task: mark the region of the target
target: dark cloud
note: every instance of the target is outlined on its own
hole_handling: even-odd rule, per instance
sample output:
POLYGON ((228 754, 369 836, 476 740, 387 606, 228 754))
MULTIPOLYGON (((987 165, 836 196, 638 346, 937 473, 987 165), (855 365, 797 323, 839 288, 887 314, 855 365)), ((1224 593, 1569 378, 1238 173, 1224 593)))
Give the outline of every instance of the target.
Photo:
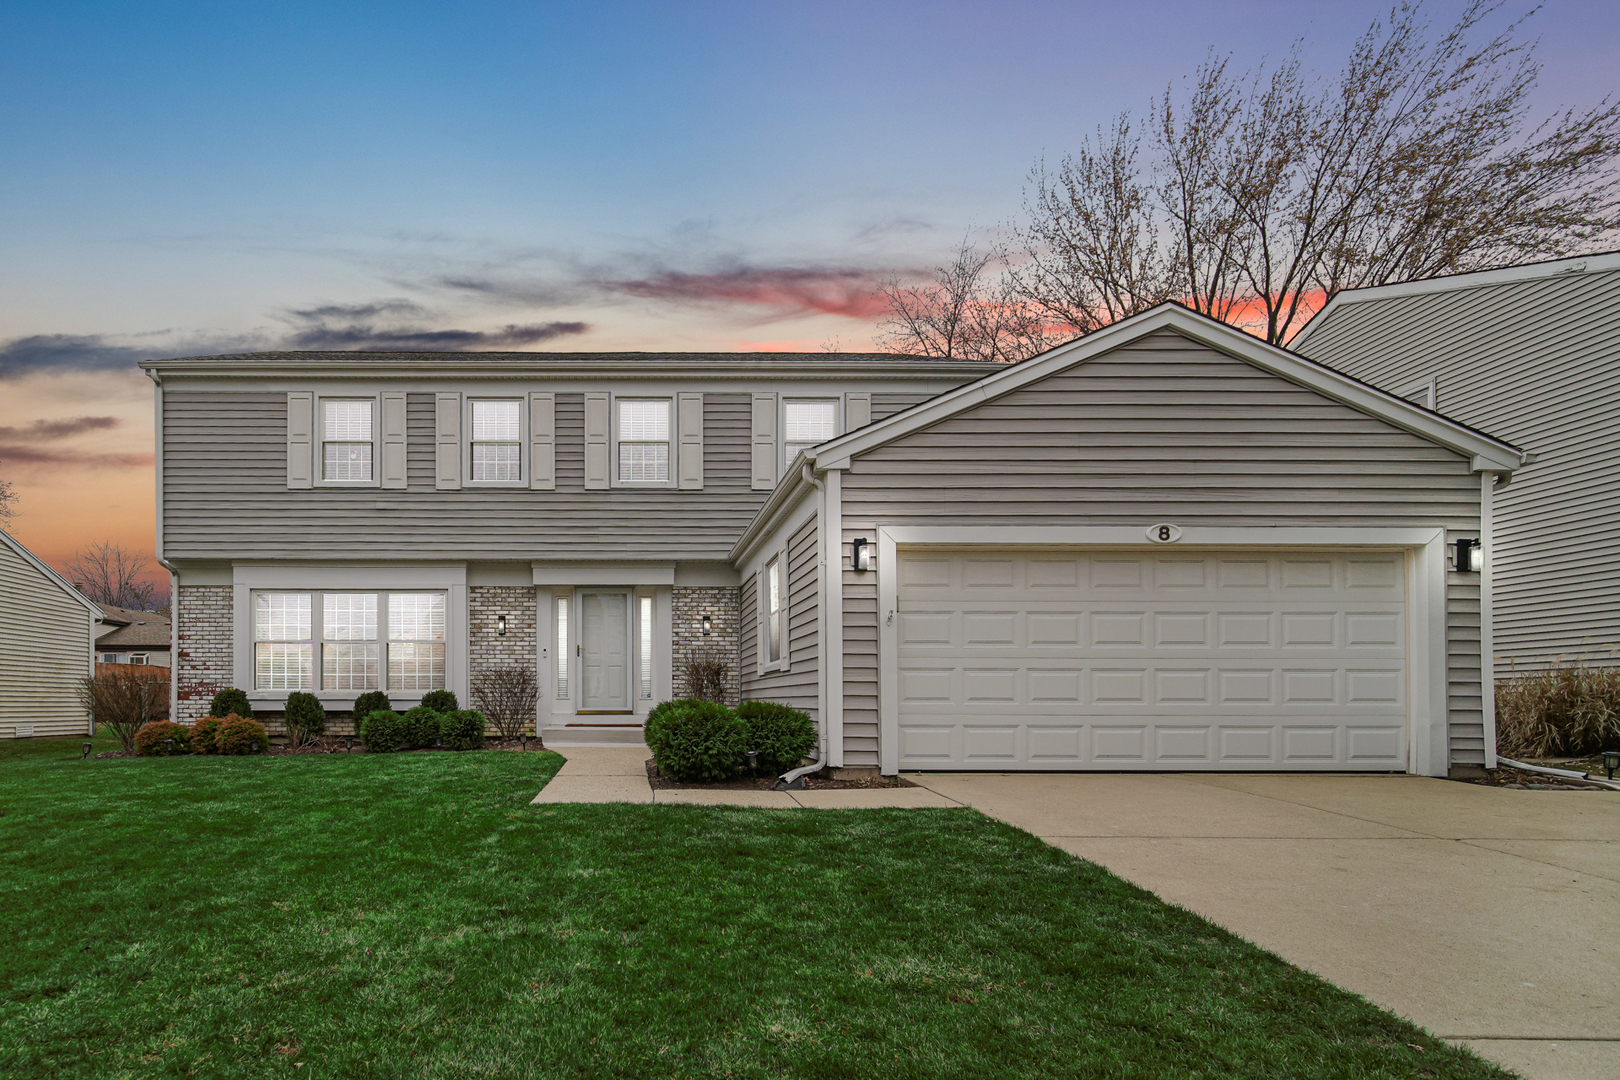
POLYGON ((36 446, 20 444, 0 444, 0 460, 9 466, 50 464, 98 468, 126 468, 149 467, 155 462, 153 453, 138 454, 88 453, 66 450, 42 449, 36 446))
POLYGON ((506 280, 490 277, 461 275, 436 277, 426 282, 426 286, 457 293, 470 294, 485 302, 528 307, 553 307, 580 302, 589 298, 594 289, 577 281, 539 281, 531 279, 506 280))
POLYGON ((302 309, 290 309, 288 314, 299 320, 308 321, 323 321, 329 319, 347 319, 354 320, 375 318, 381 316, 420 318, 428 314, 425 308, 415 302, 404 299, 387 299, 368 303, 348 305, 340 304, 331 304, 302 309))
POLYGON ((122 423, 118 418, 109 416, 83 416, 74 418, 55 420, 38 420, 26 427, 0 427, 0 439, 19 439, 50 440, 66 438, 86 432, 112 428, 122 423))
POLYGON ((887 312, 887 306, 876 287, 888 272, 873 269, 779 268, 742 267, 714 273, 687 273, 666 271, 636 279, 600 281, 597 285, 609 291, 639 298, 691 304, 744 304, 770 309, 777 318, 816 313, 867 319, 887 312))
POLYGON ((893 234, 906 234, 933 230, 935 226, 927 222, 912 218, 898 217, 886 221, 872 223, 857 231, 854 238, 858 241, 871 241, 893 234))
POLYGON ((50 334, 21 338, 0 345, 0 378, 37 371, 54 370, 93 371, 132 370, 139 361, 175 354, 164 350, 111 344, 104 335, 50 334))
POLYGON ((385 350, 452 351, 508 348, 530 345, 564 336, 583 334, 590 330, 590 323, 553 321, 547 323, 522 325, 510 324, 496 331, 480 331, 453 329, 435 330, 409 328, 391 329, 362 324, 315 326, 293 334, 287 343, 289 347, 297 349, 340 350, 385 350))

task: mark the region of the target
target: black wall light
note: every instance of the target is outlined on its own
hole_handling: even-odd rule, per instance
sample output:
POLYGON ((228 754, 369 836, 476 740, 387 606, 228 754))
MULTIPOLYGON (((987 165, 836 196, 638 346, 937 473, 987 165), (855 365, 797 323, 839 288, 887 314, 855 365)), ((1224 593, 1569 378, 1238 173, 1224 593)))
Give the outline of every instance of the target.
POLYGON ((857 538, 852 541, 852 559, 853 569, 858 572, 864 572, 872 569, 873 558, 874 554, 871 542, 864 538, 857 538))
POLYGON ((1459 572, 1478 572, 1482 570, 1483 561, 1481 543, 1478 539, 1461 538, 1456 541, 1455 570, 1459 572))
POLYGON ((497 636, 505 636, 507 632, 507 617, 504 613, 497 616, 497 636))
POLYGON ((712 632, 712 617, 708 613, 701 616, 701 630, 702 636, 710 636, 712 632))

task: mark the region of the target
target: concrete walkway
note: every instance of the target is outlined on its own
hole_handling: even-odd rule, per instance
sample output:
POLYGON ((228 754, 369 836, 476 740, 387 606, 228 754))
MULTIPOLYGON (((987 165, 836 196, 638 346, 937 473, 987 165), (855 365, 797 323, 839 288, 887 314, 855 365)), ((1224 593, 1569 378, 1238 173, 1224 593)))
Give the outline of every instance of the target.
POLYGON ((1514 791, 1407 776, 934 774, 910 777, 934 792, 1034 833, 1359 994, 1534 1080, 1583 1080, 1620 1077, 1620 794, 1514 791))
POLYGON ((648 783, 644 766, 650 752, 644 747, 565 746, 556 748, 568 759, 560 771, 533 800, 534 804, 619 802, 712 805, 733 805, 783 809, 804 808, 840 809, 898 807, 903 808, 956 807, 960 804, 922 787, 807 791, 653 790, 648 783))

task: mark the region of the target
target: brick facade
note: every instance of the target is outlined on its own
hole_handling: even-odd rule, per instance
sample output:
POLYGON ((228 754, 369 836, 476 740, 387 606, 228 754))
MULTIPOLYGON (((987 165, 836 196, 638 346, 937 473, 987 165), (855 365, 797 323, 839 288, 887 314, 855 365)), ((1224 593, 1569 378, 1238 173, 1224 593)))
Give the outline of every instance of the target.
POLYGON ((537 652, 537 618, 536 593, 533 586, 471 586, 468 590, 469 653, 469 676, 473 677, 481 670, 489 667, 514 665, 535 668, 537 652), (500 636, 498 621, 500 615, 507 616, 506 634, 500 636))
POLYGON ((190 724, 205 716, 214 694, 233 685, 233 609, 232 586, 180 586, 174 610, 177 628, 178 646, 173 669, 177 698, 174 723, 190 724))
POLYGON ((676 698, 688 696, 686 667, 688 663, 701 654, 717 655, 727 666, 726 704, 736 704, 740 697, 739 620, 739 588, 724 586, 674 586, 673 591, 673 691, 676 698), (712 632, 707 638, 702 635, 701 618, 705 613, 712 617, 712 632))

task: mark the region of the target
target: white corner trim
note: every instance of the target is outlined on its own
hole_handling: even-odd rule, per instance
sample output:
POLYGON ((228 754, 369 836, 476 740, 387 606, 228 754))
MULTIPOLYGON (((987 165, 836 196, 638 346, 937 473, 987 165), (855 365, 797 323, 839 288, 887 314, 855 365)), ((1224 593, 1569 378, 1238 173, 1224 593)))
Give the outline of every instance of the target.
POLYGON ((844 735, 844 648, 841 471, 830 471, 823 477, 824 487, 817 533, 821 548, 821 592, 819 616, 820 669, 822 674, 821 713, 826 727, 829 751, 829 765, 842 768, 845 758, 844 735))
POLYGON ((1495 704, 1493 584, 1492 580, 1494 551, 1493 492, 1496 476, 1487 472, 1481 474, 1480 515, 1480 545, 1481 563, 1479 593, 1481 647, 1480 670, 1485 768, 1493 770, 1497 767, 1497 720, 1495 704))

